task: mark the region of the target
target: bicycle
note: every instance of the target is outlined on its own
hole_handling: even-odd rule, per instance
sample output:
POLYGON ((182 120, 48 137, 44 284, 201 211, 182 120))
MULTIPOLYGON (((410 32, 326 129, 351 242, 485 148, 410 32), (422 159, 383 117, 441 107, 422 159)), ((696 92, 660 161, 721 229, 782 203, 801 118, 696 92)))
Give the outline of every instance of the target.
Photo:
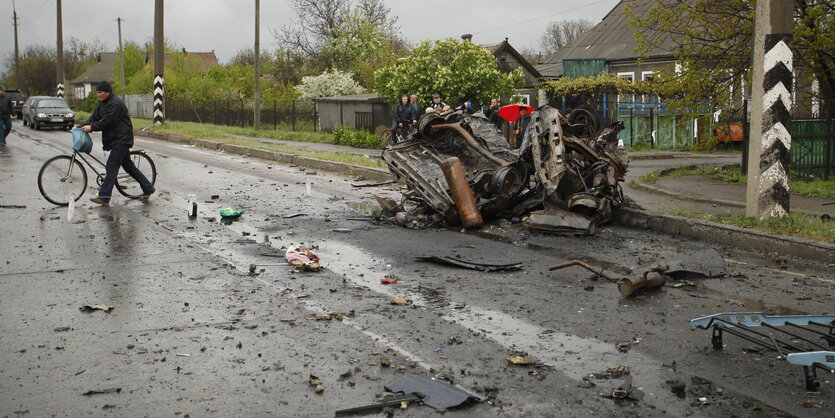
MULTIPOLYGON (((46 161, 41 168, 38 175, 38 186, 41 194, 49 202, 59 206, 68 206, 71 199, 77 202, 87 190, 87 172, 82 161, 96 174, 96 183, 100 186, 103 182, 105 175, 105 171, 99 172, 96 168, 87 158, 91 158, 103 168, 106 164, 89 153, 86 158, 83 153, 75 151, 70 155, 61 155, 53 157, 46 161)), ((157 173, 153 160, 141 149, 135 149, 128 152, 135 166, 147 177, 151 184, 155 184, 157 173)), ((128 174, 121 171, 117 178, 115 188, 125 197, 136 199, 143 197, 143 192, 138 183, 128 174)))

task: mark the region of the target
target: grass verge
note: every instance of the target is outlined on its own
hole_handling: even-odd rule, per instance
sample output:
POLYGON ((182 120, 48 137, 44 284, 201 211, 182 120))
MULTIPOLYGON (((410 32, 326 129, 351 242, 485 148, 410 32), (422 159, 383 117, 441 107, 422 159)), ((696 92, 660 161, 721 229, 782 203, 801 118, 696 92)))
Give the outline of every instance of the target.
MULTIPOLYGON (((690 167, 680 167, 670 171, 655 170, 640 177, 640 180, 646 183, 655 183, 660 177, 679 177, 689 175, 699 175, 714 178, 725 183, 734 184, 747 184, 747 176, 741 172, 741 168, 737 166, 715 167, 704 166, 700 167, 688 166, 690 167)), ((793 179, 790 185, 791 193, 803 196, 830 199, 835 199, 835 181, 831 180, 814 180, 808 181, 793 179)))
POLYGON ((679 211, 674 214, 679 216, 710 221, 745 228, 792 236, 812 239, 826 242, 835 243, 835 223, 826 221, 814 216, 792 213, 784 217, 763 220, 748 218, 743 215, 725 216, 720 216, 701 214, 685 211, 679 211))

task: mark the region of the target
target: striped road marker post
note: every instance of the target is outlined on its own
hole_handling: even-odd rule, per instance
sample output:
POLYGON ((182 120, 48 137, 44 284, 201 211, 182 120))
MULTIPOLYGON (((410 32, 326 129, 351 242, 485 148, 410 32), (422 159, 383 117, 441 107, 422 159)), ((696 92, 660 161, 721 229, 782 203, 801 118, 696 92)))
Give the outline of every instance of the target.
POLYGON ((153 123, 156 125, 161 125, 164 121, 164 79, 162 75, 155 75, 154 80, 153 109, 153 123))
POLYGON ((56 96, 62 98, 64 97, 64 84, 60 83, 58 83, 57 86, 57 92, 56 96))

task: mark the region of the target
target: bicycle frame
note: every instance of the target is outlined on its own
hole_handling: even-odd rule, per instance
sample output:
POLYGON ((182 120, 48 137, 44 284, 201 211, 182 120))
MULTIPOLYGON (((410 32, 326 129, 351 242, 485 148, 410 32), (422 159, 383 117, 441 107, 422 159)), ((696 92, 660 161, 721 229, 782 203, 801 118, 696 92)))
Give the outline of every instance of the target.
MULTIPOLYGON (((62 181, 69 177, 72 173, 74 166, 74 162, 77 161, 77 156, 82 161, 96 174, 97 178, 101 176, 102 174, 96 170, 95 166, 90 163, 80 152, 74 151, 72 155, 72 161, 70 164, 68 172, 66 176, 62 181)), ((103 167, 105 167, 105 163, 102 162, 92 155, 89 154, 87 155, 98 163, 103 167)))

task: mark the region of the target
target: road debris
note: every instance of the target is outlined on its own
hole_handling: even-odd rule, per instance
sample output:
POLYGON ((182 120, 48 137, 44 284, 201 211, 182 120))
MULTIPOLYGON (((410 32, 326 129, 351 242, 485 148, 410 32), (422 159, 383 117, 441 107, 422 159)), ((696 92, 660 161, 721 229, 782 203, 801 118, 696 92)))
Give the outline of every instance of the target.
POLYGON ((537 365, 538 363, 520 356, 510 356, 512 357, 507 357, 505 360, 511 365, 528 366, 537 365))
POLYGON ((237 209, 231 207, 227 207, 220 210, 220 214, 221 218, 226 220, 238 218, 246 212, 246 211, 237 209))
POLYGON ((374 404, 364 406, 345 409, 335 411, 335 416, 342 416, 358 414, 367 414, 380 411, 386 408, 397 407, 403 409, 407 406, 409 402, 416 402, 421 400, 422 394, 415 393, 406 395, 386 397, 384 401, 374 404))
POLYGON ((616 387, 610 390, 600 393, 600 396, 613 399, 617 399, 633 401, 641 401, 644 397, 644 392, 635 386, 631 384, 628 385, 616 387))
POLYGON ((104 312, 109 312, 108 313, 114 309, 114 306, 102 305, 84 305, 78 308, 83 312, 88 313, 100 310, 104 312))
POLYGON ((595 114, 581 108, 563 116, 558 110, 544 105, 533 112, 520 149, 512 149, 496 127, 480 111, 470 115, 459 111, 443 115, 436 112, 427 113, 419 119, 416 134, 404 141, 387 147, 383 152, 383 157, 392 173, 410 187, 399 206, 381 205, 384 214, 390 222, 412 228, 420 228, 443 223, 476 228, 482 219, 527 217, 525 223, 529 229, 561 233, 594 234, 598 225, 611 220, 611 210, 624 204, 621 183, 628 168, 626 153, 616 134, 625 127, 620 121, 600 131, 595 114))
POLYGON ((605 371, 592 373, 592 376, 597 379, 617 379, 630 374, 631 370, 629 366, 625 365, 619 365, 619 366, 611 368, 606 369, 605 371))
POLYGON ((437 410, 446 410, 451 408, 458 407, 470 402, 480 402, 481 398, 460 388, 456 387, 431 379, 413 374, 406 374, 405 376, 385 386, 387 391, 408 395, 417 394, 422 394, 422 403, 437 410))
POLYGON ((305 271, 318 271, 322 268, 319 262, 319 255, 302 245, 295 246, 291 244, 287 246, 287 250, 285 254, 285 257, 288 263, 293 266, 296 270, 305 271))
POLYGON ((666 282, 666 276, 664 273, 664 267, 660 266, 651 267, 635 277, 626 277, 613 272, 592 266, 580 260, 574 260, 549 267, 550 271, 561 269, 572 266, 581 266, 601 277, 609 281, 617 283, 619 291, 625 296, 630 296, 642 289, 651 289, 663 286, 666 282))
POLYGON ((829 373, 835 373, 835 315, 766 315, 761 312, 731 312, 729 313, 719 313, 690 320, 691 329, 712 329, 711 343, 715 350, 724 350, 723 334, 728 333, 764 348, 775 351, 791 364, 803 366, 807 392, 818 392, 821 384, 817 377, 817 368, 829 373), (779 331, 780 335, 772 336, 755 329, 762 328, 779 331))
POLYGON ((412 303, 407 300, 402 298, 396 298, 390 301, 390 303, 393 305, 410 305, 408 304, 412 303))
POLYGON ((381 279, 381 284, 386 285, 390 285, 397 284, 399 280, 399 278, 392 276, 386 276, 385 278, 381 279))
POLYGON ((444 257, 440 256, 425 256, 421 257, 416 257, 417 260, 422 261, 431 262, 436 264, 452 266, 456 267, 485 272, 504 271, 513 271, 522 269, 522 263, 496 264, 484 264, 465 261, 457 258, 448 256, 444 257))
POLYGON ((123 389, 119 387, 115 388, 111 388, 96 390, 90 390, 86 392, 82 393, 82 395, 87 396, 102 394, 109 394, 120 393, 123 389))
POLYGON ((309 385, 313 387, 315 392, 315 393, 319 394, 323 393, 325 389, 324 386, 322 386, 320 381, 318 377, 311 374, 308 381, 309 385))
POLYGON ((397 180, 391 179, 393 180, 388 180, 380 182, 372 183, 351 183, 351 186, 356 188, 373 187, 385 185, 392 184, 397 182, 397 180))

